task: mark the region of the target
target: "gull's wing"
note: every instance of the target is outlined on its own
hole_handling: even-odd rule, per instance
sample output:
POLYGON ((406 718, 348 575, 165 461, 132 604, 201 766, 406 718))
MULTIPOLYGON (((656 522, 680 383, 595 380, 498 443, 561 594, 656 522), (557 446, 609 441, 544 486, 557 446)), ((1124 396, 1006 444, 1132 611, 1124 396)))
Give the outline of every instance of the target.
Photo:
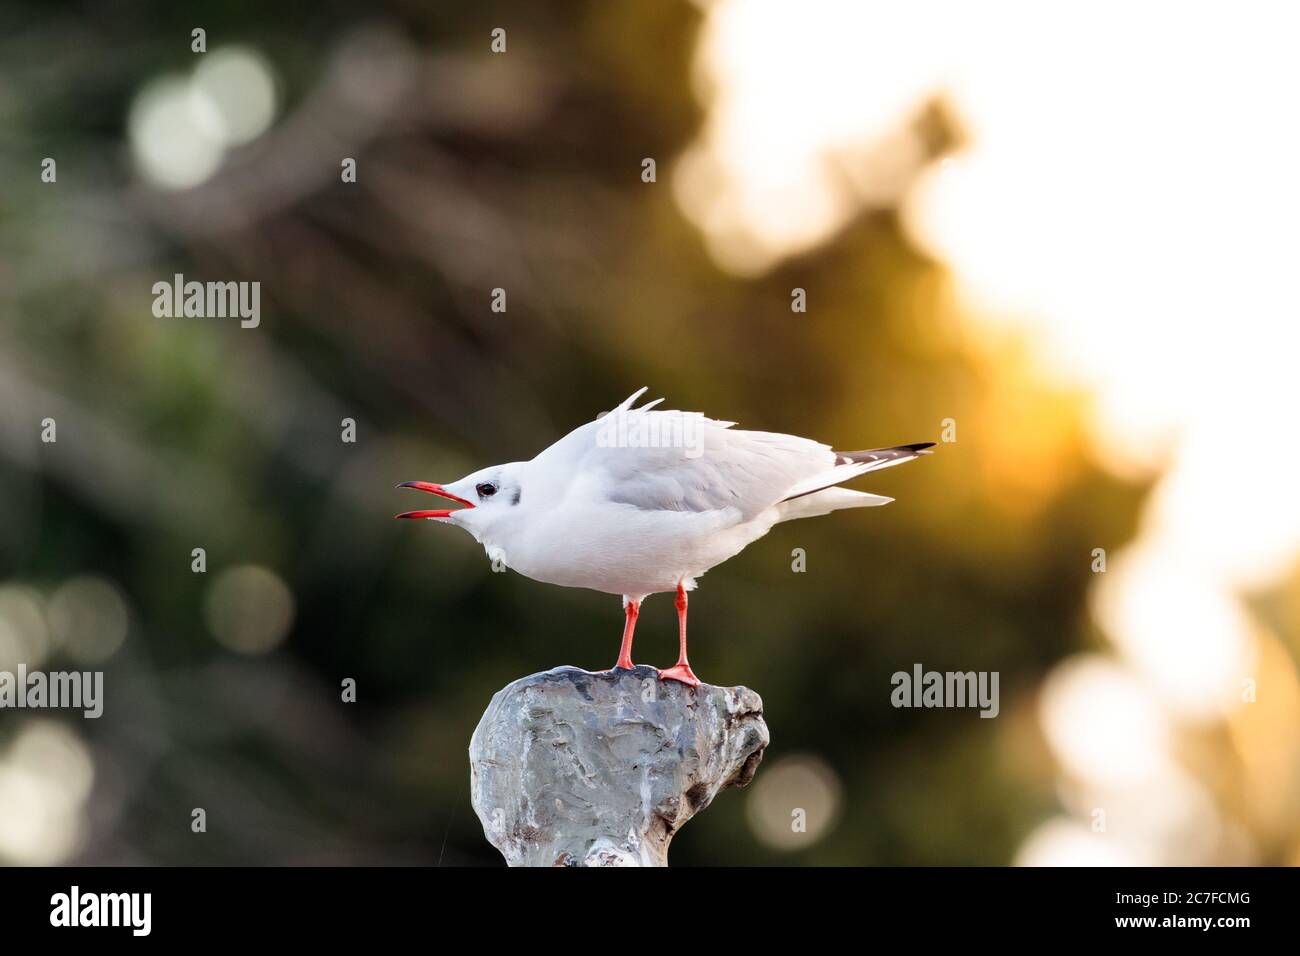
MULTIPOLYGON (((746 521, 787 497, 787 490, 833 466, 834 454, 827 446, 791 435, 729 430, 727 424, 701 418, 693 425, 692 444, 684 447, 601 447, 592 456, 605 478, 601 483, 609 500, 647 510, 702 512, 735 508, 746 521)), ((658 426, 671 425, 670 412, 649 412, 648 416, 661 416, 658 426)))
POLYGON ((553 448, 567 443, 589 494, 602 494, 607 500, 645 510, 704 512, 735 508, 746 521, 781 501, 820 490, 870 471, 915 457, 916 452, 903 456, 898 449, 839 454, 826 445, 797 436, 732 429, 734 423, 715 421, 697 413, 652 409, 657 401, 632 409, 643 388, 599 421, 581 427, 553 448))

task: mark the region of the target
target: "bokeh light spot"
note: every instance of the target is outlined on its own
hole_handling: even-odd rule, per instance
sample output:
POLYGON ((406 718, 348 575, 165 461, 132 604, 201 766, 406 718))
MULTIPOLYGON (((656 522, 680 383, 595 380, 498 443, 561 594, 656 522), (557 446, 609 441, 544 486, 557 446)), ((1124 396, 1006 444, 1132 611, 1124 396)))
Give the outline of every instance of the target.
POLYGON ((826 835, 838 820, 842 802, 842 785, 836 772, 822 758, 809 754, 798 754, 784 757, 763 768, 763 772, 756 777, 747 805, 750 824, 757 838, 773 849, 789 851, 806 849, 826 835))
POLYGON ((132 153, 142 174, 155 185, 172 190, 192 188, 206 181, 219 167, 222 155, 222 144, 217 132, 221 127, 221 121, 207 98, 193 96, 189 81, 180 76, 170 75, 153 82, 140 93, 131 108, 128 125, 132 153))
POLYGON ((94 768, 89 751, 77 735, 57 722, 43 719, 26 723, 0 760, 0 858, 21 865, 51 865, 64 861, 80 844, 85 832, 84 807, 92 787, 94 768))
POLYGON ((20 662, 31 668, 38 667, 46 658, 49 648, 49 635, 42 607, 41 595, 32 588, 11 584, 0 587, 0 670, 14 671, 20 662))
POLYGON ((117 587, 105 579, 95 576, 81 576, 69 580, 57 589, 50 600, 48 615, 50 632, 55 647, 77 663, 93 664, 105 661, 115 653, 125 640, 129 624, 129 614, 125 601, 117 587))
POLYGON ((211 105, 211 111, 200 105, 199 115, 209 116, 219 121, 214 133, 227 146, 240 145, 256 138, 270 126, 275 114, 276 90, 271 70, 265 58, 253 50, 243 47, 227 47, 214 51, 203 58, 196 70, 190 94, 201 98, 211 105))
POLYGON ((207 622, 215 638, 224 646, 239 653, 252 655, 266 653, 281 643, 287 635, 295 614, 295 603, 290 589, 276 573, 260 566, 248 565, 229 569, 217 577, 208 592, 205 608, 207 622))

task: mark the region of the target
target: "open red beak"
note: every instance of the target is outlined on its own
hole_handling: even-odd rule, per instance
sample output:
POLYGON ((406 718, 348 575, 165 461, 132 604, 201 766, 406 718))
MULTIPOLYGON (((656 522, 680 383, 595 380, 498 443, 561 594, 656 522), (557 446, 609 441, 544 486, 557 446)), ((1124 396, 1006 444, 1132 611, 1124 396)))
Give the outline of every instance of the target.
MULTIPOLYGON (((475 508, 474 504, 467 500, 447 491, 440 484, 418 481, 408 481, 396 486, 400 488, 412 488, 439 496, 459 503, 467 508, 475 508)), ((444 519, 461 509, 445 510, 420 510, 397 514, 395 518, 416 519, 444 519)))

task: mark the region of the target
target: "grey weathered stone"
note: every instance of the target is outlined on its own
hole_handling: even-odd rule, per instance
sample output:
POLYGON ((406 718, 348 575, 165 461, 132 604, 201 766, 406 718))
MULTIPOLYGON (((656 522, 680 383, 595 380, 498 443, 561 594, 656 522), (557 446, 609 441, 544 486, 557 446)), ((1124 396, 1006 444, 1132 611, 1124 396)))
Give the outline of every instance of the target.
POLYGON ((511 866, 666 865, 669 842, 676 831, 727 786, 744 786, 751 780, 769 740, 759 695, 747 688, 704 685, 694 689, 674 681, 659 681, 655 669, 641 665, 631 670, 595 672, 563 666, 517 680, 495 694, 474 733, 470 746, 472 802, 488 838, 511 866))

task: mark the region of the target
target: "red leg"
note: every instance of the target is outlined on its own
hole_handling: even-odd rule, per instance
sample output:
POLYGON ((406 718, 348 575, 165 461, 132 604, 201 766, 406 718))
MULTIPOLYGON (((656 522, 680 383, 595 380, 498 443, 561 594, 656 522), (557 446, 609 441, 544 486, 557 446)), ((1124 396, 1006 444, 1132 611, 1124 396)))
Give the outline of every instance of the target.
POLYGON ((631 652, 635 627, 639 613, 639 602, 628 601, 625 606, 625 626, 618 660, 614 669, 632 669, 634 665, 631 658, 631 652))
POLYGON ((691 686, 699 686, 701 682, 691 670, 687 656, 687 598, 685 588, 679 583, 677 590, 676 603, 679 620, 679 658, 677 664, 670 668, 660 672, 660 678, 666 680, 675 680, 691 686))

